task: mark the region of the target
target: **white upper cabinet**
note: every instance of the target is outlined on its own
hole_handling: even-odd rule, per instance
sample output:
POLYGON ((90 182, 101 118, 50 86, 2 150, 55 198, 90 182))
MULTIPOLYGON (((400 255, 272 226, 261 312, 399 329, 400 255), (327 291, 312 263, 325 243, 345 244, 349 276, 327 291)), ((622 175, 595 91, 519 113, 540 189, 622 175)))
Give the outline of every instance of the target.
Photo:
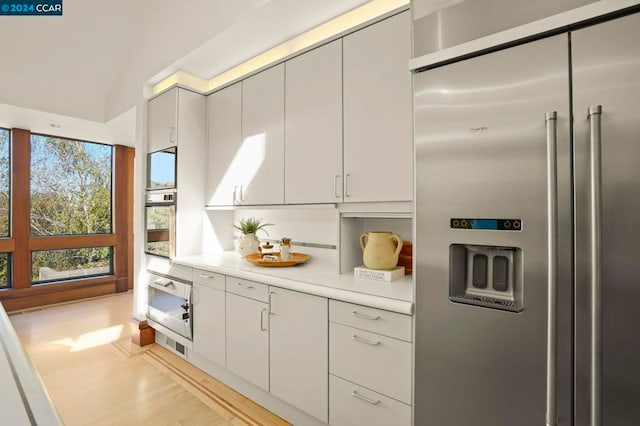
POLYGON ((237 203, 251 205, 278 204, 284 204, 284 64, 280 64, 243 80, 242 101, 242 143, 234 159, 242 172, 237 193, 237 203))
POLYGON ((208 133, 208 160, 207 165, 205 205, 224 206, 234 205, 238 196, 238 191, 244 170, 238 156, 242 140, 241 124, 242 116, 242 83, 240 82, 207 96, 208 133))
POLYGON ((148 103, 147 130, 148 152, 153 152, 177 145, 178 101, 178 88, 175 87, 152 99, 148 103))
POLYGON ((342 200, 342 40, 340 39, 296 57, 286 62, 285 93, 285 200, 286 204, 307 203, 334 203, 342 200))
POLYGON ((406 11, 358 31, 343 38, 344 118, 344 202, 377 201, 412 201, 413 193, 412 94, 411 77, 408 67, 411 52, 410 17, 406 11))

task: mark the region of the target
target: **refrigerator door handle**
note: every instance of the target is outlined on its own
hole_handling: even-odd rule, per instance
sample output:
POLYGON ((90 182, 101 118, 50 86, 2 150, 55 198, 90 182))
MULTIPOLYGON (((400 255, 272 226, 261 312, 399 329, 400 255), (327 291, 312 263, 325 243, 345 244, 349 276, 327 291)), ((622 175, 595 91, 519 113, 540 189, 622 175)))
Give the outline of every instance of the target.
POLYGON ((558 219, 557 206, 558 196, 557 173, 557 111, 547 112, 545 117, 547 142, 547 207, 548 227, 547 231, 548 251, 547 261, 548 267, 548 274, 547 287, 548 291, 547 302, 547 317, 546 390, 546 426, 557 426, 557 356, 558 352, 557 325, 557 275, 558 219))
POLYGON ((601 338, 601 215, 602 211, 601 194, 602 181, 601 172, 601 123, 602 105, 589 106, 588 114, 590 129, 590 150, 589 154, 590 182, 590 230, 591 238, 590 251, 591 273, 591 340, 590 344, 591 358, 590 372, 591 376, 590 387, 591 411, 591 426, 597 426, 601 425, 601 338))

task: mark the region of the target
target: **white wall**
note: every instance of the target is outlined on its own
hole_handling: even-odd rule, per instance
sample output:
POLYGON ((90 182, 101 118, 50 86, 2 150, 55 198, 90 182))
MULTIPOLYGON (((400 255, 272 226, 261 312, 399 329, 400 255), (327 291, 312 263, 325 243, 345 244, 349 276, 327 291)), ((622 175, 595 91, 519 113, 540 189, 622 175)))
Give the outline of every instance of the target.
POLYGON ((109 144, 119 144, 129 146, 135 146, 136 120, 136 107, 131 108, 106 123, 80 119, 63 115, 55 114, 4 104, 0 104, 0 127, 28 129, 32 132, 109 144))

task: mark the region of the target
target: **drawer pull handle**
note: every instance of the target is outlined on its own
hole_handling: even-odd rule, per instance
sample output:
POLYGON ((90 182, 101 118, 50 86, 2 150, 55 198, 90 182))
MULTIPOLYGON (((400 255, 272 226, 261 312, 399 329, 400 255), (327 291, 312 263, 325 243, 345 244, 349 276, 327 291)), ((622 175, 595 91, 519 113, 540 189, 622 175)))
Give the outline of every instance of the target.
POLYGON ((378 316, 372 316, 360 313, 354 310, 354 311, 351 312, 352 315, 356 317, 371 320, 378 320, 382 317, 378 316))
POLYGON ((202 274, 199 274, 199 277, 201 278, 212 279, 216 277, 204 274, 200 273, 202 274))
POLYGON ((358 336, 354 334, 352 337, 352 340, 374 346, 378 345, 382 342, 378 341, 372 341, 365 339, 361 338, 358 336))
POLYGON ((248 285, 238 282, 237 281, 236 286, 246 289, 252 289, 255 288, 251 285, 248 285))
POLYGON ((378 400, 374 400, 364 396, 355 391, 356 390, 352 391, 352 396, 362 400, 370 404, 375 405, 379 404, 382 401, 378 400))

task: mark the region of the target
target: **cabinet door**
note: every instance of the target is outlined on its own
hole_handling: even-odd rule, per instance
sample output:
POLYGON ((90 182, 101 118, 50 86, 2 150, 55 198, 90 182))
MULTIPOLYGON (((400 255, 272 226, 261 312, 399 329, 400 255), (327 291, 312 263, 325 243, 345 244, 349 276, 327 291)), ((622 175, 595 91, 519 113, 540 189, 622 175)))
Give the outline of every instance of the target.
POLYGON ((270 292, 271 299, 270 322, 270 392, 275 395, 324 422, 328 422, 328 299, 288 290, 271 287, 270 292))
POLYGON ((285 110, 285 200, 286 204, 299 203, 334 203, 342 200, 342 40, 337 40, 286 62, 285 91, 286 95, 285 110))
POLYGON ((410 55, 410 22, 409 11, 399 14, 343 38, 344 60, 344 145, 345 201, 402 201, 411 200, 413 196, 412 92, 411 77, 408 67, 410 55))
POLYGON ((226 329, 227 343, 226 347, 227 353, 227 369, 250 382, 268 391, 269 387, 269 336, 268 325, 269 321, 268 304, 232 294, 226 292, 226 329))
POLYGON ((173 88, 168 91, 148 101, 147 128, 148 152, 153 152, 173 146, 177 144, 177 118, 178 96, 178 88, 173 88))
POLYGON ((238 156, 241 154, 249 156, 250 152, 240 153, 241 140, 242 96, 242 83, 238 83, 207 96, 208 134, 208 156, 205 205, 233 205, 236 192, 241 179, 241 175, 244 171, 243 161, 248 161, 238 156))
POLYGON ((284 64, 279 64, 243 81, 242 100, 242 145, 239 152, 242 174, 238 195, 239 203, 252 205, 261 204, 284 204, 284 64))
POLYGON ((193 350, 202 356, 219 365, 225 366, 225 295, 224 291, 217 290, 208 286, 194 283, 193 308, 193 350))

